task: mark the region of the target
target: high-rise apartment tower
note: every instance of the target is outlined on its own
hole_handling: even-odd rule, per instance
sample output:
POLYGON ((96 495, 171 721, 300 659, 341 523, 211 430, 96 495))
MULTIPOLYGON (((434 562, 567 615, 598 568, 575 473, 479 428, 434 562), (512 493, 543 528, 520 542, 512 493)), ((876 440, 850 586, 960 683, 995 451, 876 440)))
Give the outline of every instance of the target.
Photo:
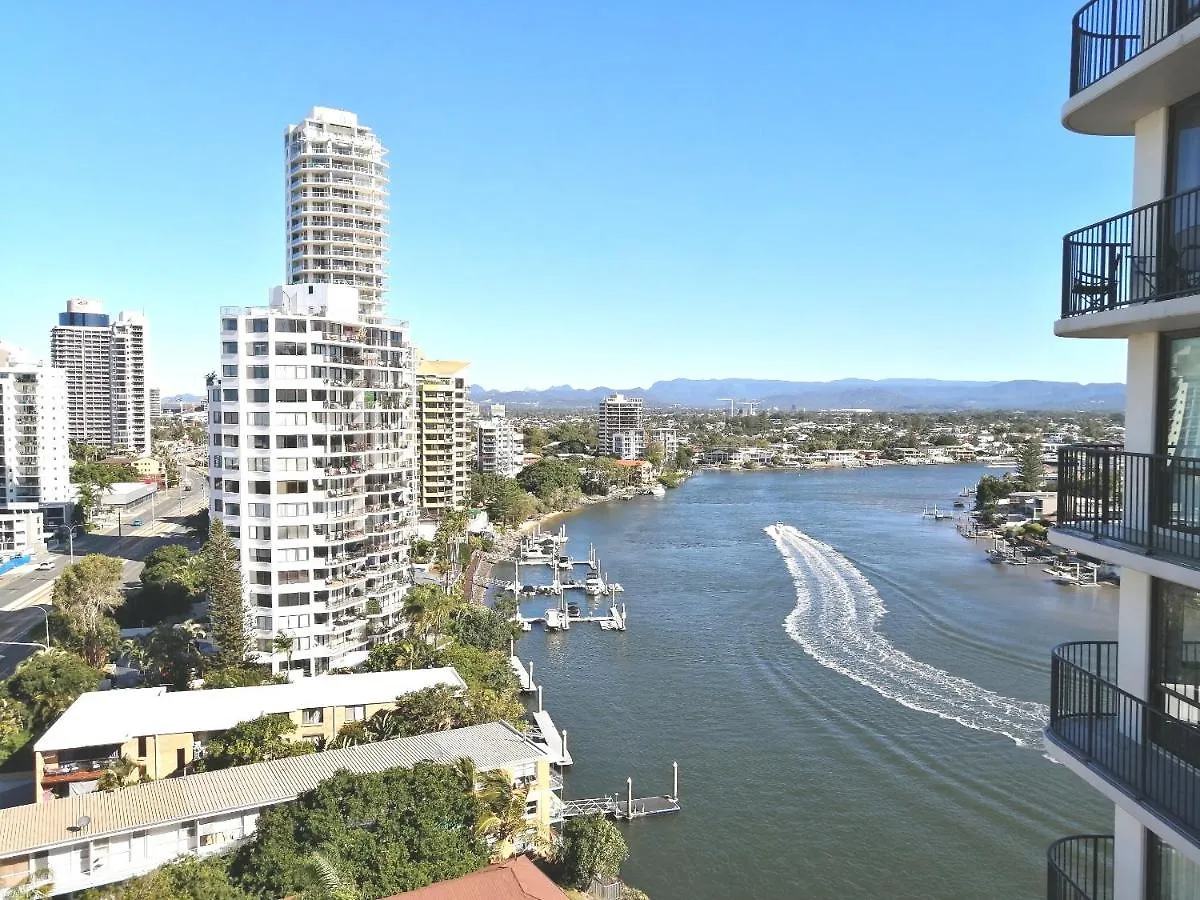
POLYGON ((302 122, 288 127, 285 136, 286 172, 287 282, 294 284, 330 284, 357 288, 360 296, 359 313, 367 324, 383 316, 387 257, 387 151, 372 130, 360 124, 354 112, 315 106, 302 122))

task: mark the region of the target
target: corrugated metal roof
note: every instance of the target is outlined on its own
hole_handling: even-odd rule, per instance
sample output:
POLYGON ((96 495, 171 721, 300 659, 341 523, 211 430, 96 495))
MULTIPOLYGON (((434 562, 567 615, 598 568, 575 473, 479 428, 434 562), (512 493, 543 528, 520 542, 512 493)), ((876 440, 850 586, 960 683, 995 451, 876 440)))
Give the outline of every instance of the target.
POLYGON ((135 785, 108 794, 100 792, 0 810, 0 858, 72 842, 84 835, 92 838, 292 800, 342 769, 360 773, 372 773, 425 761, 449 763, 461 757, 470 757, 480 772, 502 767, 510 768, 549 758, 545 751, 506 723, 497 722, 227 769, 135 785), (83 834, 72 830, 82 815, 90 817, 90 823, 83 834))
POLYGON ((285 684, 193 691, 169 691, 162 687, 99 691, 82 694, 34 745, 38 752, 123 743, 140 736, 221 731, 265 714, 295 711, 307 708, 389 703, 398 696, 439 685, 465 688, 465 683, 453 667, 320 676, 285 684))

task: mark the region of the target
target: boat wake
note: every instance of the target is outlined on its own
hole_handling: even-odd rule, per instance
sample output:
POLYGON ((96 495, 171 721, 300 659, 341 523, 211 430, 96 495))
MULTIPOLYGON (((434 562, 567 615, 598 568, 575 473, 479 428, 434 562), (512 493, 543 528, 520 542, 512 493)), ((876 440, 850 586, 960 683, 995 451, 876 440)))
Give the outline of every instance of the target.
POLYGON ((1021 746, 1041 747, 1040 734, 1050 712, 1044 704, 1007 698, 913 658, 896 648, 876 628, 886 611, 881 596, 862 573, 838 551, 791 526, 777 524, 764 528, 783 556, 796 587, 797 605, 783 625, 788 634, 817 662, 906 707, 954 721, 966 727, 1005 736, 1021 746))

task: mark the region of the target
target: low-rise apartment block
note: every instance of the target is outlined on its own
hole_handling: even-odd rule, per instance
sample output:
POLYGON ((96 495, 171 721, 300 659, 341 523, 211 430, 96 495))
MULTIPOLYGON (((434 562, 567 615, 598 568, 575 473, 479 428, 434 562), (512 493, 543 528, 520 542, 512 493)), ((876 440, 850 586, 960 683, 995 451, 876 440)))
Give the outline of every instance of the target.
POLYGON ((464 689, 465 683, 453 667, 318 677, 288 684, 191 691, 169 691, 162 687, 91 692, 81 695, 33 746, 37 803, 94 791, 104 771, 124 757, 137 764, 140 779, 152 781, 192 773, 210 738, 236 725, 267 714, 287 714, 295 724, 294 740, 332 739, 346 723, 365 720, 378 711, 392 707, 397 697, 438 685, 464 689))
MULTIPOLYGON (((506 723, 491 723, 197 774, 181 779, 136 784, 114 792, 91 792, 48 803, 32 804, 0 811, 0 891, 17 887, 43 887, 54 897, 139 876, 183 855, 206 856, 227 851, 251 836, 264 809, 294 800, 340 770, 366 774, 428 762, 452 764, 465 757, 471 760, 479 774, 502 769, 515 787, 528 790, 526 819, 542 841, 550 837, 550 826, 561 814, 560 781, 551 778, 551 759, 547 752, 506 723)), ((307 688, 319 682, 340 680, 353 676, 332 676, 305 682, 307 688)))

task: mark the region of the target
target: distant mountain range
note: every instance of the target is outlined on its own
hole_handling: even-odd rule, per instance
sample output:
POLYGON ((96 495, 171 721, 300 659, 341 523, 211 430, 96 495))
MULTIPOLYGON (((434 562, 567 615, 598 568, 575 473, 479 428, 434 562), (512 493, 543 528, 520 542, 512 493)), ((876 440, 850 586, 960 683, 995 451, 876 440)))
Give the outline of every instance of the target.
POLYGON ((763 408, 798 409, 869 409, 883 411, 965 411, 976 410, 1123 411, 1126 387, 1120 383, 1086 384, 1030 380, 1004 381, 948 381, 929 379, 847 379, 825 382, 809 382, 733 378, 700 380, 682 379, 655 382, 648 388, 574 388, 566 384, 541 390, 499 391, 472 384, 470 397, 476 401, 490 401, 514 406, 561 410, 593 407, 604 397, 615 392, 644 397, 648 407, 717 408, 728 404, 728 398, 759 401, 763 408))

